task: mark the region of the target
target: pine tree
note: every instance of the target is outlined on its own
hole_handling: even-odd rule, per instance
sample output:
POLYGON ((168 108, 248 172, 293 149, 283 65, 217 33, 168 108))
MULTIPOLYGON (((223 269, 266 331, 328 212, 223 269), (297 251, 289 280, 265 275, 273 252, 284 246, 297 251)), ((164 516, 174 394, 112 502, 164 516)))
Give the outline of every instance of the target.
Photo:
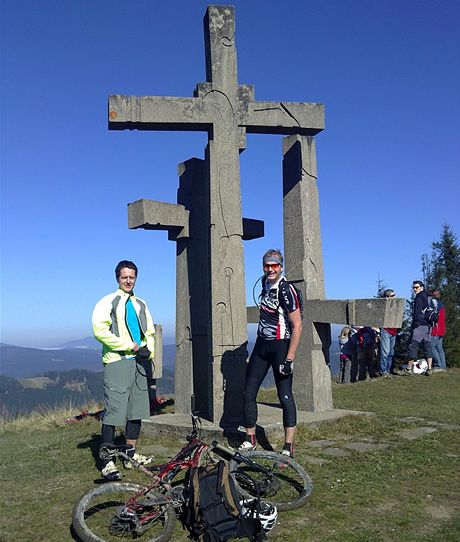
POLYGON ((431 258, 427 259, 426 255, 422 256, 422 270, 425 274, 428 288, 440 290, 446 313, 446 334, 443 342, 447 364, 451 366, 460 367, 460 250, 456 236, 449 225, 445 224, 442 228, 441 239, 437 242, 433 242, 431 258))

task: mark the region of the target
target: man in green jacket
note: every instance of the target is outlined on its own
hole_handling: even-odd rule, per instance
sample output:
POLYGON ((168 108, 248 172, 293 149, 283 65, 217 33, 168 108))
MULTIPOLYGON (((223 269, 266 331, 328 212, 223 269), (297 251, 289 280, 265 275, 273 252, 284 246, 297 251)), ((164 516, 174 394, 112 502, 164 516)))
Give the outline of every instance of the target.
MULTIPOLYGON (((97 303, 93 312, 92 321, 94 337, 103 344, 102 357, 104 368, 104 390, 105 412, 102 427, 102 443, 114 443, 115 426, 125 426, 126 443, 130 446, 126 454, 143 464, 148 464, 153 459, 139 454, 135 451, 141 427, 141 420, 150 417, 147 375, 151 374, 151 366, 154 349, 154 335, 155 331, 153 321, 145 301, 135 296, 134 291, 138 270, 136 265, 131 261, 123 260, 116 265, 115 274, 119 287, 115 292, 104 297, 97 303)), ((108 481, 120 480, 122 477, 113 460, 104 460, 101 475, 108 481)), ((124 464, 128 469, 131 464, 124 464)))

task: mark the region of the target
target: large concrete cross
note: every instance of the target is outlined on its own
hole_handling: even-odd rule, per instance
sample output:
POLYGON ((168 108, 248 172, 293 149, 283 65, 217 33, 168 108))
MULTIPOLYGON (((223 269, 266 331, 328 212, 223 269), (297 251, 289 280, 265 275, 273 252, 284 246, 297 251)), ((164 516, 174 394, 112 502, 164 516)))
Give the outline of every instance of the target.
POLYGON ((234 9, 227 6, 209 6, 204 20, 207 82, 198 84, 192 98, 111 96, 109 100, 109 126, 111 130, 130 129, 153 130, 206 130, 209 137, 205 155, 206 174, 209 184, 208 223, 210 230, 210 243, 207 261, 203 259, 202 266, 209 266, 209 297, 199 302, 209 304, 209 323, 210 349, 208 362, 212 384, 208 398, 203 406, 208 418, 219 421, 222 415, 224 383, 222 361, 225 354, 224 364, 242 373, 247 355, 247 330, 242 240, 243 234, 240 187, 239 153, 245 148, 245 132, 280 134, 317 134, 323 127, 323 108, 320 104, 305 103, 255 102, 253 86, 238 85, 235 41, 234 9))
MULTIPOLYGON (((307 300, 305 328, 296 363, 295 392, 299 407, 306 410, 327 410, 332 408, 330 376, 325 361, 330 340, 330 322, 353 321, 340 310, 350 304, 338 301, 328 313, 326 323, 321 318, 325 305, 321 303, 313 310, 310 299, 324 299, 324 290, 314 136, 324 128, 324 108, 321 104, 298 102, 256 102, 252 85, 238 85, 235 40, 234 10, 228 6, 209 6, 204 19, 207 82, 197 84, 193 98, 113 96, 109 97, 109 128, 113 130, 129 129, 152 130, 201 130, 209 133, 204 161, 192 159, 179 166, 180 184, 178 195, 178 205, 142 200, 129 205, 129 224, 131 228, 167 229, 171 239, 177 241, 176 376, 176 411, 186 412, 189 407, 189 392, 193 392, 205 418, 228 426, 241 422, 241 400, 247 350, 247 324, 242 240, 263 236, 261 224, 242 219, 240 187, 239 153, 245 149, 245 133, 285 134, 283 142, 284 251, 289 280, 298 280, 307 300)), ((376 325, 373 311, 367 325, 376 325)), ((372 300, 374 308, 381 304, 380 300, 372 300)), ((380 319, 390 326, 394 320, 380 319)))

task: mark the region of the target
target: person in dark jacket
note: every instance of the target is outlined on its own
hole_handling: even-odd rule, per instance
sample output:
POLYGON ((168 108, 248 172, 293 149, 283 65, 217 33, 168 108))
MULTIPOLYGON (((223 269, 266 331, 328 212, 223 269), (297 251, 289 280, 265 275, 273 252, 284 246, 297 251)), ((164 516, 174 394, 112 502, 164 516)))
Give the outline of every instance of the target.
POLYGON ((432 293, 432 297, 437 300, 438 305, 439 315, 438 322, 433 327, 431 331, 432 338, 433 358, 433 371, 446 371, 447 369, 446 361, 443 346, 443 338, 445 334, 445 308, 441 298, 441 292, 436 288, 432 293))
POLYGON ((428 366, 428 368, 425 373, 427 377, 432 375, 432 361, 433 353, 431 339, 431 330, 425 318, 425 312, 428 307, 429 302, 428 298, 428 294, 425 290, 425 286, 422 281, 416 280, 413 283, 412 288, 415 295, 412 318, 412 336, 408 351, 408 359, 407 368, 403 369, 400 374, 405 375, 413 375, 413 363, 417 358, 420 345, 423 349, 428 366))

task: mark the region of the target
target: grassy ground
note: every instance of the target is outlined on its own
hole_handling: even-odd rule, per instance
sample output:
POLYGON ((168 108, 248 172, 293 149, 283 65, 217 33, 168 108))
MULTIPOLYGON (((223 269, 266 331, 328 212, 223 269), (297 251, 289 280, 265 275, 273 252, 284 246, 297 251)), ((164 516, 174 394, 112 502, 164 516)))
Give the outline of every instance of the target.
MULTIPOLYGON (((351 417, 313 427, 299 427, 295 456, 308 470, 314 481, 313 495, 308 504, 300 510, 282 513, 272 540, 295 542, 299 541, 455 541, 460 540, 460 427, 454 425, 460 421, 460 369, 430 377, 398 377, 344 386, 332 384, 335 407, 372 411, 376 416, 351 417), (332 448, 346 449, 347 443, 356 442, 389 445, 385 450, 366 452, 346 451, 351 455, 344 457, 332 457, 325 452, 325 446, 313 447, 316 440, 330 440, 332 448), (421 426, 437 430, 413 441, 402 438, 398 431, 421 426), (414 417, 411 422, 401 420, 406 416, 414 417)), ((93 487, 98 474, 94 461, 98 443, 99 423, 92 418, 68 426, 61 423, 68 413, 54 413, 16 421, 0 427, 0 460, 1 492, 0 541, 40 541, 59 542, 74 539, 70 524, 73 505, 81 494, 93 487)), ((180 441, 143 438, 140 442, 140 450, 155 451, 159 461, 179 448, 180 441)), ((178 525, 174 541, 181 542, 189 539, 178 525)), ((124 480, 140 481, 140 473, 129 471, 124 480)), ((264 392, 266 398, 273 398, 273 392, 264 392)), ((280 443, 273 442, 275 449, 280 443)))

